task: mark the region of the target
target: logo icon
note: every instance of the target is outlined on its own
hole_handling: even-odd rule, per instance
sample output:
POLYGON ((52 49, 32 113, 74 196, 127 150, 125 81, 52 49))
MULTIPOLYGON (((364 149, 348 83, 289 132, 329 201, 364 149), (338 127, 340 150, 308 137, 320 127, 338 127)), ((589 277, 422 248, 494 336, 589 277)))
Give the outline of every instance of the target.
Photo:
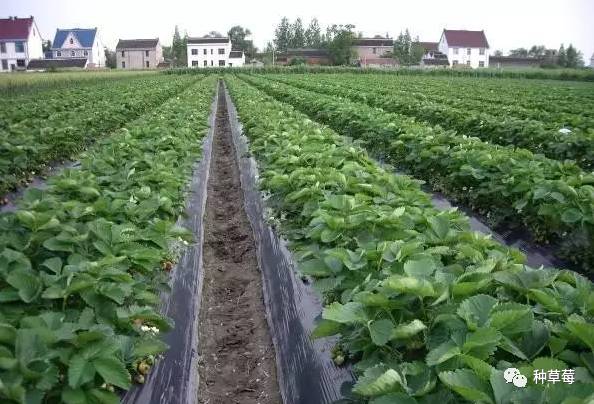
POLYGON ((527 378, 523 375, 520 372, 517 368, 507 368, 504 372, 504 378, 507 384, 508 383, 512 383, 517 387, 522 388, 526 386, 527 384, 527 378))

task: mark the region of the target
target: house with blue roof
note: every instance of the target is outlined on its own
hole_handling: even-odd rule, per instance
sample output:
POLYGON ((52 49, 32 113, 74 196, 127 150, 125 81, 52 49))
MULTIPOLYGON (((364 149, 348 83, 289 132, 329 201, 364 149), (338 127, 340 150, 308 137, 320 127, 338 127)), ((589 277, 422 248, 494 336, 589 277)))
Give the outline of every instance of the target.
POLYGON ((98 28, 88 29, 75 28, 71 29, 57 29, 51 48, 53 59, 78 59, 87 58, 87 67, 105 67, 105 53, 103 44, 98 33, 98 28))

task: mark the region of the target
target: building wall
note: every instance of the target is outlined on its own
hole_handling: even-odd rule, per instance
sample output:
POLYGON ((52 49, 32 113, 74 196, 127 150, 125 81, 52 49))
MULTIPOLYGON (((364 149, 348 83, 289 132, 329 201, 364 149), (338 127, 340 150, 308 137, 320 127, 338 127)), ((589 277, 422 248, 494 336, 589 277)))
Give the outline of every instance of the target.
POLYGON ((29 37, 21 41, 4 41, 6 52, 2 53, 0 51, 0 72, 8 72, 13 70, 13 65, 15 70, 24 70, 28 64, 30 59, 37 59, 43 57, 42 46, 42 40, 41 35, 37 28, 35 23, 33 23, 29 33, 29 37), (23 52, 16 52, 16 42, 23 42, 23 52), (18 66, 19 61, 25 66, 18 66))
POLYGON ((163 55, 160 43, 156 48, 134 49, 117 49, 116 54, 116 69, 156 69, 158 64, 163 61, 163 55), (148 61, 149 66, 145 65, 148 61), (124 56, 122 56, 122 51, 124 52, 124 56), (121 64, 124 62, 125 66, 121 64), (146 55, 148 50, 148 56, 146 55))
POLYGON ((231 42, 225 43, 203 44, 187 44, 187 55, 188 67, 196 67, 200 68, 209 67, 219 67, 228 66, 231 62, 234 67, 243 66, 246 57, 229 59, 229 57, 232 47, 231 42), (222 54, 219 54, 219 49, 223 49, 222 54))
POLYGON ((387 46, 355 46, 353 47, 359 59, 363 60, 364 59, 374 59, 393 51, 393 47, 387 46), (375 54, 374 52, 375 49, 375 54))

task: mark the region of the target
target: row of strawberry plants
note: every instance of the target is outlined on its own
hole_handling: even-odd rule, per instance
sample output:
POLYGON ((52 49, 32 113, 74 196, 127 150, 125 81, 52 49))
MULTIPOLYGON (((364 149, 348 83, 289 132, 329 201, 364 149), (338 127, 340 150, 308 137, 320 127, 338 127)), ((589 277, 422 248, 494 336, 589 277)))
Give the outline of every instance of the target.
POLYGON ((0 398, 1 402, 36 403, 119 403, 115 389, 128 389, 133 379, 141 383, 157 355, 167 348, 157 334, 171 327, 170 321, 157 311, 160 300, 159 293, 165 288, 176 250, 190 234, 174 224, 183 211, 187 180, 201 151, 200 141, 207 132, 209 113, 215 87, 215 78, 207 78, 168 101, 156 110, 127 125, 81 156, 81 168, 68 170, 49 179, 46 190, 31 189, 24 195, 17 212, 0 214, 0 398))
MULTIPOLYGON (((500 94, 505 91, 505 87, 499 89, 496 93, 489 91, 491 102, 485 102, 484 98, 480 100, 467 96, 470 89, 459 88, 451 83, 443 82, 425 82, 397 80, 388 79, 384 76, 378 76, 364 80, 359 76, 353 78, 362 84, 366 81, 370 82, 384 94, 411 96, 420 99, 447 105, 459 109, 473 111, 488 110, 490 115, 501 117, 511 116, 517 118, 541 122, 546 129, 559 129, 565 127, 582 130, 594 127, 594 100, 582 95, 565 101, 572 111, 547 111, 532 104, 535 96, 530 94, 517 95, 515 99, 517 103, 510 103, 507 95, 501 96, 500 94)), ((485 90, 482 87, 483 83, 477 82, 472 90, 473 95, 485 90)), ((562 90, 558 86, 549 89, 563 100, 562 90)), ((349 83, 353 81, 349 78, 341 83, 349 83)), ((589 89, 594 91, 594 85, 588 84, 589 89)), ((548 102, 556 102, 552 100, 548 102)))
POLYGON ((57 96, 54 91, 47 95, 11 99, 7 106, 0 110, 0 177, 0 196, 27 181, 32 172, 39 171, 48 163, 73 157, 101 135, 117 128, 155 107, 182 90, 195 79, 184 77, 175 78, 159 76, 144 79, 120 80, 100 86, 85 87, 57 96))
POLYGON ((539 241, 560 243, 558 254, 572 261, 585 273, 592 273, 594 266, 594 174, 583 173, 574 163, 562 163, 524 150, 492 145, 472 137, 462 136, 450 131, 417 123, 412 119, 344 99, 324 95, 253 76, 242 76, 247 80, 280 100, 288 102, 318 120, 327 124, 344 135, 361 139, 368 150, 385 156, 389 162, 412 173, 452 198, 488 217, 493 225, 523 223, 539 241))
POLYGON ((325 94, 338 95, 395 113, 407 115, 432 124, 440 125, 445 128, 457 130, 461 135, 476 136, 483 140, 498 144, 522 147, 537 153, 542 153, 553 159, 564 160, 568 159, 576 161, 583 168, 594 168, 594 128, 583 131, 578 131, 568 134, 546 128, 540 122, 506 117, 497 117, 488 113, 454 108, 438 103, 420 100, 413 95, 393 95, 389 92, 383 92, 381 87, 368 80, 364 80, 344 85, 342 81, 335 80, 322 82, 315 78, 303 80, 285 76, 281 81, 301 88, 325 94))
POLYGON ((432 207, 429 196, 421 191, 417 181, 405 176, 389 173, 371 160, 359 146, 236 78, 226 78, 253 155, 258 163, 261 188, 265 195, 270 218, 288 241, 303 277, 314 277, 314 286, 324 294, 325 309, 314 335, 318 337, 340 334, 342 338, 332 354, 337 365, 352 360, 358 379, 353 389, 353 399, 382 403, 457 403, 464 401, 491 403, 558 403, 594 396, 594 362, 593 347, 594 285, 577 273, 552 269, 534 269, 521 265, 525 257, 482 234, 469 231, 468 218, 456 210, 440 211, 432 207), (575 368, 576 383, 545 386, 529 381, 526 390, 515 389, 505 382, 502 371, 515 366, 526 376, 534 369, 575 368))

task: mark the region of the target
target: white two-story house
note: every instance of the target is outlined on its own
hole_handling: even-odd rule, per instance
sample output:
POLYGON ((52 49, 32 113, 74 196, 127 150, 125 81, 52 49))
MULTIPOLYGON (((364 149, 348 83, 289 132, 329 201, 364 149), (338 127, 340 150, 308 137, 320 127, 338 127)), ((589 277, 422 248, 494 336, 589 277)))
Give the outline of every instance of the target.
POLYGON ((75 28, 73 29, 57 29, 52 46, 52 57, 56 59, 87 58, 87 67, 105 67, 105 52, 103 44, 98 34, 98 28, 86 29, 75 28))
POLYGON ((450 66, 464 65, 473 68, 489 67, 489 45, 486 37, 484 31, 450 30, 444 29, 439 42, 438 51, 447 56, 450 66))
POLYGON ((39 59, 43 57, 42 44, 42 38, 34 19, 33 16, 27 18, 11 17, 4 19, 0 19, 0 72, 6 72, 20 70, 25 70, 28 64, 31 59, 39 59))
POLYGON ((190 37, 187 41, 187 59, 188 67, 196 67, 200 68, 211 67, 239 67, 244 65, 245 61, 245 56, 243 51, 233 50, 230 38, 226 37, 190 37))

